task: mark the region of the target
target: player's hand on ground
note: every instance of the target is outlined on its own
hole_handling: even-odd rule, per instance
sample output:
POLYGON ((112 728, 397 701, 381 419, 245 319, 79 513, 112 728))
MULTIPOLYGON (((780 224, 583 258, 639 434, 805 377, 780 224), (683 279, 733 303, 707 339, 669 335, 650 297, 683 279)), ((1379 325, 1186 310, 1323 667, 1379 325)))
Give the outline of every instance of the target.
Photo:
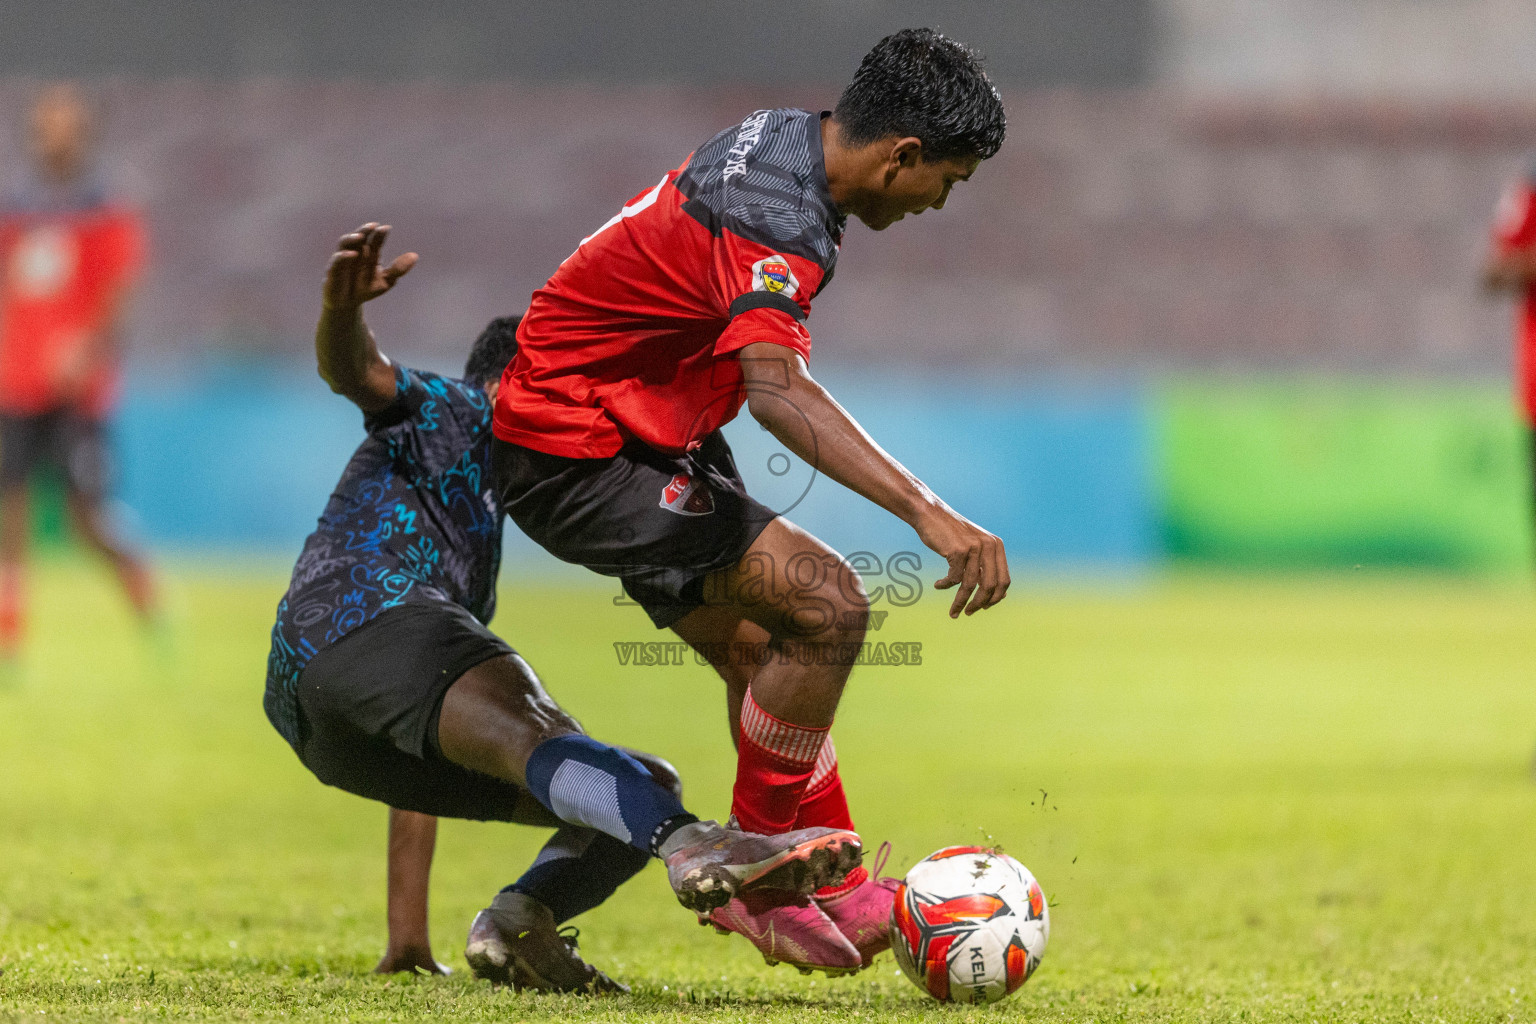
POLYGON ((419 257, 414 251, 403 254, 386 266, 380 267, 381 250, 391 226, 370 222, 340 238, 328 266, 323 289, 323 300, 326 307, 332 309, 354 308, 385 293, 416 264, 419 257))
POLYGON ((1010 582, 1004 546, 1000 538, 972 523, 942 504, 917 524, 919 536, 925 545, 946 559, 949 572, 934 584, 938 590, 957 588, 949 613, 955 619, 963 612, 968 615, 997 604, 1006 596, 1010 582))
POLYGON ((423 947, 406 947, 398 950, 392 949, 387 952, 376 967, 374 973, 384 974, 401 973, 420 973, 440 975, 448 975, 452 973, 451 969, 435 960, 429 948, 423 947))

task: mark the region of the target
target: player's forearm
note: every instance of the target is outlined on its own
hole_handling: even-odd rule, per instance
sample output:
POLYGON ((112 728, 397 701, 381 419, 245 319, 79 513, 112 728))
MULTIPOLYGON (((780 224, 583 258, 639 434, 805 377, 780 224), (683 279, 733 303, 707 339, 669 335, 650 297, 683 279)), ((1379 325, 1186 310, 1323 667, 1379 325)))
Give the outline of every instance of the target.
POLYGON ((814 466, 817 470, 914 526, 923 516, 943 506, 936 495, 898 461, 882 449, 865 430, 816 381, 802 374, 791 373, 789 388, 778 395, 771 391, 754 392, 749 409, 757 420, 797 456, 814 466))
POLYGON ((1491 258, 1485 266, 1482 277, 1483 287, 1489 291, 1522 290, 1536 285, 1536 251, 1519 251, 1519 252, 1499 254, 1491 258))
POLYGON ((428 902, 430 871, 435 846, 437 819, 430 815, 391 808, 389 821, 388 892, 387 916, 390 949, 429 947, 428 902))
POLYGON ((396 397, 395 373, 389 360, 379 352, 373 335, 364 321, 361 305, 387 292, 418 261, 415 253, 406 253, 381 269, 378 255, 389 230, 388 226, 370 222, 340 238, 329 262, 322 290, 322 314, 316 330, 316 353, 319 372, 335 392, 346 396, 367 413, 384 411, 396 397))
POLYGON ((323 310, 316 329, 315 342, 318 372, 334 392, 355 399, 368 396, 379 389, 382 374, 389 373, 389 361, 378 349, 375 338, 363 319, 361 306, 334 308, 327 306, 323 310))

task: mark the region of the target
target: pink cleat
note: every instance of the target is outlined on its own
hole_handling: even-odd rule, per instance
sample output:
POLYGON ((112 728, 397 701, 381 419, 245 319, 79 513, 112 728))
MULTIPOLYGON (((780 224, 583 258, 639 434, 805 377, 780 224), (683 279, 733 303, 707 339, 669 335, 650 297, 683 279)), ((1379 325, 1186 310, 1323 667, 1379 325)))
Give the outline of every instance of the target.
POLYGON ((814 901, 837 929, 858 952, 861 958, 860 969, 868 968, 876 956, 890 947, 889 929, 896 893, 901 884, 900 878, 878 877, 890 853, 890 843, 883 843, 877 855, 873 875, 846 889, 827 896, 817 896, 814 901))
POLYGON ((760 887, 809 895, 825 887, 841 883, 862 861, 862 845, 853 831, 821 827, 807 828, 769 837, 739 830, 733 817, 723 829, 714 821, 700 821, 681 827, 658 850, 668 869, 669 880, 680 903, 702 915, 746 892, 760 887))
POLYGON ((781 890, 762 889, 749 892, 700 917, 700 924, 711 924, 722 934, 733 932, 743 935, 756 947, 770 966, 783 962, 794 966, 805 974, 817 969, 831 976, 852 973, 860 969, 862 964, 860 953, 839 931, 815 900, 781 890))

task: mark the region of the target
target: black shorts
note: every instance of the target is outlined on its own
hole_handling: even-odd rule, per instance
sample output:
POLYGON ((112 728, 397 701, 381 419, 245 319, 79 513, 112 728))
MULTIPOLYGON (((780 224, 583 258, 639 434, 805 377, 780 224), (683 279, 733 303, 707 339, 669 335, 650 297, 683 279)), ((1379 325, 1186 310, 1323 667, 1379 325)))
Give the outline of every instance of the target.
POLYGON ((102 500, 109 491, 113 469, 104 423, 69 410, 61 409, 34 415, 0 414, 0 487, 13 487, 26 484, 41 467, 51 467, 60 472, 69 490, 90 500, 102 500))
POLYGON ((466 671, 490 659, 516 653, 463 608, 447 602, 419 602, 388 609, 313 656, 298 678, 300 759, 323 783, 402 809, 445 817, 548 824, 549 815, 532 795, 518 786, 465 769, 442 756, 437 739, 438 720, 446 690, 466 671))
POLYGON ((496 438, 491 455, 496 489, 508 515, 524 533, 556 557, 620 579, 625 593, 642 606, 658 628, 667 628, 704 602, 704 577, 738 562, 777 513, 748 496, 728 444, 717 430, 695 452, 671 457, 633 440, 612 458, 578 459, 545 454, 496 438))

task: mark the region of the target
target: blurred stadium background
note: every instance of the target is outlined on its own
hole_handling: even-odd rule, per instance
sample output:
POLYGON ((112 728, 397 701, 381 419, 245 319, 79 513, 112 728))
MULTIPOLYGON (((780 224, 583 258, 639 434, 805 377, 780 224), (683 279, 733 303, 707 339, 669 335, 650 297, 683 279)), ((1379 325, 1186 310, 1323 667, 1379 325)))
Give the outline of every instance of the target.
MULTIPOLYGON (((517 309, 580 238, 716 129, 763 105, 829 106, 865 48, 891 28, 928 22, 986 50, 1011 115, 1009 142, 941 215, 879 235, 852 226, 836 283, 816 305, 816 369, 885 443, 970 516, 1001 533, 1024 568, 1135 571, 1170 562, 1271 566, 1411 565, 1513 572, 1529 564, 1525 453, 1509 391, 1511 308, 1477 293, 1476 275, 1498 193, 1536 140, 1536 8, 1504 0, 1112 0, 924 3, 917 0, 786 0, 768 7, 590 0, 579 4, 294 2, 6 3, 0 13, 0 178, 19 167, 25 104, 40 81, 73 76, 88 81, 104 109, 102 166, 113 188, 147 211, 154 261, 130 319, 131 383, 120 424, 125 499, 161 551, 293 554, 356 438, 356 416, 313 376, 309 346, 320 264, 336 234, 365 219, 386 218, 425 261, 403 290, 369 313, 387 349, 404 360, 451 370, 484 320, 517 309)), ((811 487, 794 515, 845 550, 896 551, 916 544, 901 524, 826 483, 811 487)), ((736 424, 746 472, 795 501, 805 481, 768 473, 766 439, 736 424)), ((526 542, 511 541, 511 557, 544 564, 526 542)))

